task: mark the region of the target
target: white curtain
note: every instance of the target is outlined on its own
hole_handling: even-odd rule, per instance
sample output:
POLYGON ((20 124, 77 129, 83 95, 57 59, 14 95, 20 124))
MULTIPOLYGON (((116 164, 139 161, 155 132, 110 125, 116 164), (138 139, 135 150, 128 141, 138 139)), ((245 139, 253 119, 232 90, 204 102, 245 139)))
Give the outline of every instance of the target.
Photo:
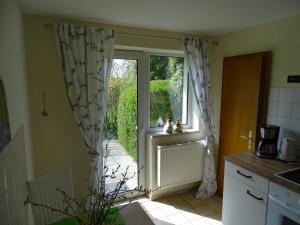
POLYGON ((209 42, 207 39, 196 37, 188 38, 184 38, 184 50, 189 70, 189 74, 193 89, 197 104, 199 108, 201 125, 204 130, 206 137, 207 142, 203 168, 203 176, 202 183, 200 186, 196 195, 197 198, 208 198, 214 195, 217 189, 216 174, 214 154, 215 134, 215 128, 214 121, 213 108, 211 98, 211 85, 209 71, 209 42))
POLYGON ((89 193, 93 191, 99 193, 101 186, 99 182, 102 176, 103 166, 102 156, 103 152, 103 126, 105 115, 107 102, 108 82, 108 77, 110 73, 113 58, 114 44, 115 39, 113 30, 107 29, 102 29, 91 27, 81 26, 77 26, 66 24, 57 24, 56 36, 57 45, 61 58, 64 74, 65 85, 70 105, 75 118, 76 123, 80 129, 83 136, 90 160, 89 187, 89 193))

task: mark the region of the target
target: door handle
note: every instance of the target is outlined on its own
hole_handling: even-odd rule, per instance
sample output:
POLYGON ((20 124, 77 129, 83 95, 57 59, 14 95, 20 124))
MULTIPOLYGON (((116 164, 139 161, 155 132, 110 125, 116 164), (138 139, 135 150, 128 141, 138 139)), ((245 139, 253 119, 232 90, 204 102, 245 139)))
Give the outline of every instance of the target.
POLYGON ((244 139, 248 141, 248 150, 252 150, 252 146, 253 134, 252 130, 249 130, 248 133, 248 137, 241 135, 240 134, 240 138, 244 139))
POLYGON ((252 138, 244 136, 241 136, 239 137, 247 140, 253 140, 253 138, 251 137, 252 138))
POLYGON ((246 140, 251 141, 254 139, 252 138, 251 138, 241 135, 240 138, 242 138, 246 140))
POLYGON ((251 175, 247 175, 243 173, 238 170, 237 169, 237 174, 238 174, 246 178, 250 179, 253 177, 251 175))
POLYGON ((253 194, 252 194, 248 189, 246 193, 250 196, 259 201, 263 201, 263 198, 259 197, 258 197, 253 194))
POLYGON ((248 137, 241 135, 240 137, 247 140, 253 140, 253 134, 252 130, 249 130, 248 133, 248 137))

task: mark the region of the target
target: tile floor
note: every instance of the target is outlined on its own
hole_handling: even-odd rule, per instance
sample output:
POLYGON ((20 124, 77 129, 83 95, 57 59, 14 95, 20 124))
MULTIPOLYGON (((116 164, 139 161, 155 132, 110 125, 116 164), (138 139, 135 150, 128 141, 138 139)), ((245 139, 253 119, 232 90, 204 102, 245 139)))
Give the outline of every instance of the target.
POLYGON ((173 196, 152 201, 148 199, 140 199, 139 201, 146 212, 150 217, 155 224, 156 225, 222 225, 221 221, 222 207, 222 201, 220 197, 216 196, 212 198, 206 200, 200 199, 195 199, 193 192, 189 192, 180 194, 173 196))

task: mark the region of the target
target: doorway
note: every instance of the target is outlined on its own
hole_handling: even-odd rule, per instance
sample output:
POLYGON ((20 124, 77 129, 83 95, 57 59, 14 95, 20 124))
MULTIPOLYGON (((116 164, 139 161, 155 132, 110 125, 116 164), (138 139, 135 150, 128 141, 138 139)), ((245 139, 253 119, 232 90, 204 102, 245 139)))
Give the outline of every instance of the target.
MULTIPOLYGON (((143 125, 140 121, 139 114, 140 105, 142 100, 139 94, 141 90, 140 84, 141 80, 143 54, 138 52, 120 51, 116 51, 112 64, 111 72, 108 83, 108 98, 106 116, 104 126, 104 140, 103 144, 104 150, 104 164, 108 169, 108 174, 112 175, 105 178, 106 190, 113 191, 117 186, 125 173, 127 178, 129 178, 124 186, 129 191, 144 185, 144 159, 144 148, 142 147, 144 143, 140 130, 143 130, 143 125)), ((132 193, 126 196, 131 197, 137 193, 132 193)))
POLYGON ((271 60, 271 52, 263 52, 261 53, 252 54, 230 57, 224 57, 223 62, 222 95, 221 100, 221 111, 220 134, 218 165, 218 193, 221 197, 223 193, 224 167, 224 155, 236 154, 248 151, 255 151, 259 134, 258 128, 265 123, 266 116, 267 100, 269 87, 271 60))

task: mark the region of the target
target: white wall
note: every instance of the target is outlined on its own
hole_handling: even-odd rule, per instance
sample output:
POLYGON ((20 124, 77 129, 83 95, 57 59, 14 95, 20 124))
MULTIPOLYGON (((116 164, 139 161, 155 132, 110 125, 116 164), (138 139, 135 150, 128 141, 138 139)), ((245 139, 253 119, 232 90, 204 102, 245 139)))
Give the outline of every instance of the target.
POLYGON ((296 140, 296 144, 297 154, 300 158, 300 88, 272 87, 270 89, 268 106, 267 123, 280 126, 280 133, 278 141, 278 147, 280 144, 281 138, 286 137, 294 137, 296 140))
MULTIPOLYGON (((13 138, 11 143, 0 153, 0 180, 5 182, 6 192, 1 189, 0 196, 0 216, 3 217, 8 214, 8 224, 12 225, 17 224, 24 225, 28 224, 27 208, 23 205, 25 190, 25 181, 32 178, 31 141, 31 137, 28 106, 25 60, 23 33, 23 25, 22 16, 18 4, 13 0, 0 0, 0 74, 3 78, 6 91, 11 132, 13 138), (4 199, 6 199, 6 204, 4 204, 4 199)), ((6 225, 4 218, 0 218, 0 225, 6 225)))

